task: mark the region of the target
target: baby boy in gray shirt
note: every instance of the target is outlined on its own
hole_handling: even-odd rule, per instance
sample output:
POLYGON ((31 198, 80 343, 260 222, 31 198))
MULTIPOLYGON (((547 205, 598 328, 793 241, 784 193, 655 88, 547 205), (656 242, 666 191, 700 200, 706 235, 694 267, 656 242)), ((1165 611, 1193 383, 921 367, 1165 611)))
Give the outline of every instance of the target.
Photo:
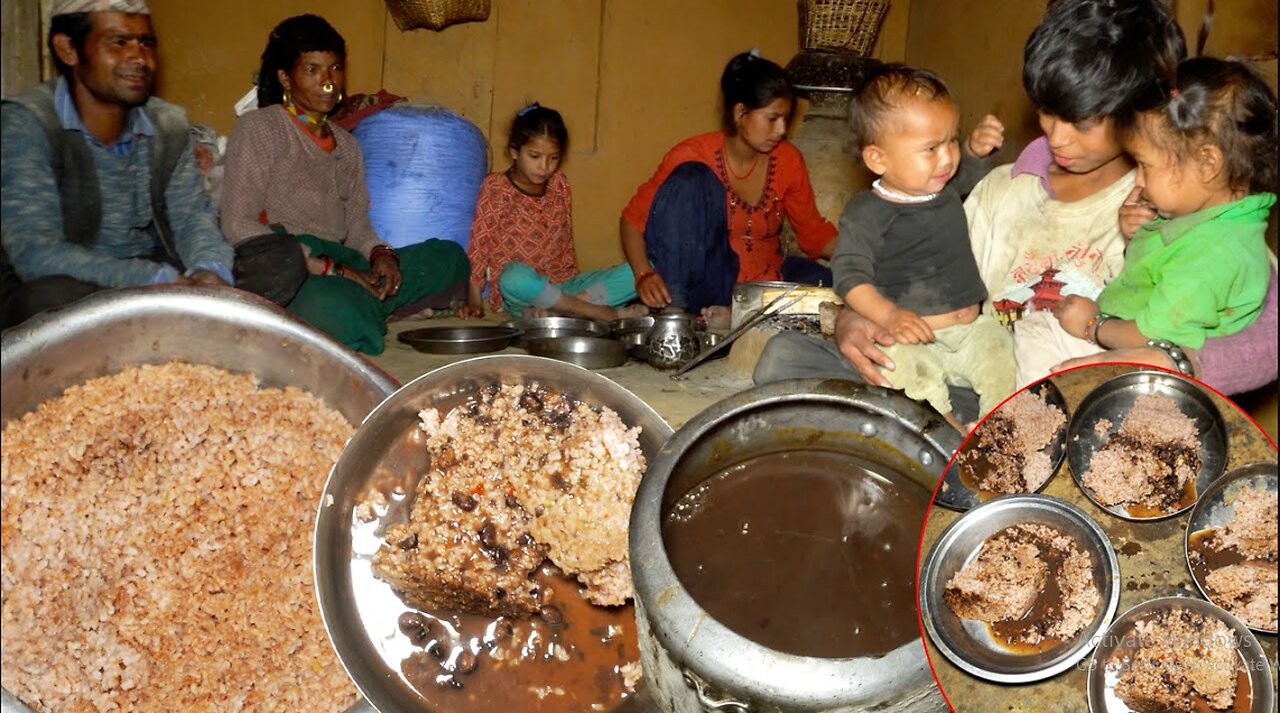
POLYGON ((971 248, 961 194, 971 189, 986 172, 985 158, 1003 143, 1003 127, 994 116, 984 117, 969 137, 963 159, 958 137, 959 109, 941 80, 932 72, 899 64, 887 64, 875 71, 854 96, 850 109, 851 126, 866 166, 879 177, 870 190, 852 197, 841 216, 836 252, 831 261, 836 291, 849 307, 893 335, 896 344, 884 349, 897 368, 884 374, 891 384, 914 399, 927 401, 961 431, 968 430, 953 416, 947 384, 972 388, 979 396, 980 416, 992 410, 1015 389, 1011 335, 1002 325, 979 310, 986 295, 971 248))

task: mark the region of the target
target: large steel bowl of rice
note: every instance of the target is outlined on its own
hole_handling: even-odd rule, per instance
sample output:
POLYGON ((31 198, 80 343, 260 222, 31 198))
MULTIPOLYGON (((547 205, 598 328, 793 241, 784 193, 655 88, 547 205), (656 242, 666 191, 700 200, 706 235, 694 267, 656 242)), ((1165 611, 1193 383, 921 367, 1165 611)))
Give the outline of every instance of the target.
POLYGON ((393 378, 343 345, 267 301, 245 292, 211 287, 158 286, 100 292, 62 309, 49 311, 3 333, 2 394, 0 417, 4 423, 25 413, 71 386, 98 376, 119 372, 125 365, 158 364, 175 361, 219 367, 233 372, 254 374, 263 387, 297 386, 316 396, 356 424, 399 385, 393 378))
POLYGON ((8 711, 88 709, 184 710, 207 705, 216 709, 341 710, 356 700, 356 692, 328 644, 314 598, 309 545, 323 480, 356 426, 398 383, 349 349, 263 299, 231 289, 166 286, 106 291, 36 317, 3 333, 2 399, 3 445, 3 694, 0 709, 8 711))

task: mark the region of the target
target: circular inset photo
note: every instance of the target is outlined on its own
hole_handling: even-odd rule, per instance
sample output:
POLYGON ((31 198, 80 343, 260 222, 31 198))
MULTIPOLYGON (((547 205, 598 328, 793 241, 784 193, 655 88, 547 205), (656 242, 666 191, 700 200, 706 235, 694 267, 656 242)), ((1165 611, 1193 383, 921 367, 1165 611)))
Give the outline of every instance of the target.
MULTIPOLYGON (((1276 658, 1277 543, 1276 445, 1234 402, 1195 380, 1137 365, 1105 364, 1062 371, 1014 395, 977 425, 946 469, 923 526, 917 597, 926 652, 941 691, 955 711, 1237 711, 1272 710, 1275 687, 1271 662, 1276 658), (1185 698, 1186 705, 1124 703, 1116 695, 1119 674, 1107 674, 1105 695, 1093 679, 1114 653, 1133 661, 1134 607, 1172 597, 1231 631, 1233 701, 1220 707, 1205 702, 1226 700, 1218 688, 1202 701, 1185 698), (1031 462, 1031 452, 1049 456, 1032 471, 1009 469, 1028 492, 1002 496, 976 487, 965 462, 1031 462), (1046 419, 1037 429, 1049 448, 1030 451, 1011 425, 1027 423, 1028 403, 1046 419), (1053 460, 1056 433, 1063 433, 1063 458, 1053 460), (1052 404, 1061 418, 1045 413, 1052 404)), ((1132 691, 1148 680, 1140 677, 1117 690, 1132 691)))

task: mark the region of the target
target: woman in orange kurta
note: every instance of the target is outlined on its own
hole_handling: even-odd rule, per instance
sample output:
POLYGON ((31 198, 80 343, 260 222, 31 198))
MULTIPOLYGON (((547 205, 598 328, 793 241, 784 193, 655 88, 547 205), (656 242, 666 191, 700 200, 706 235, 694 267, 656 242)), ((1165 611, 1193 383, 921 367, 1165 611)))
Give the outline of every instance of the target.
POLYGON ((794 92, 782 67, 748 52, 731 59, 720 80, 724 103, 724 130, 685 139, 666 154, 654 175, 638 189, 624 211, 620 227, 624 251, 633 270, 640 299, 652 308, 675 304, 694 312, 710 306, 729 304, 734 282, 785 279, 808 282, 822 280, 822 268, 803 258, 783 258, 780 239, 784 217, 793 224, 800 248, 811 257, 830 257, 837 229, 818 213, 803 157, 785 138, 794 92))

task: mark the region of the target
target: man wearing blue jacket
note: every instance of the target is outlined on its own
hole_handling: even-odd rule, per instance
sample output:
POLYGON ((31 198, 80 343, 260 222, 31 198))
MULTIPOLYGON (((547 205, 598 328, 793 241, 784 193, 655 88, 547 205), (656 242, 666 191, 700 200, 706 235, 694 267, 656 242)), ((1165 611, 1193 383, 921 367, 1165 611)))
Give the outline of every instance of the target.
POLYGON ((48 41, 62 77, 4 101, 0 114, 3 138, 0 168, 0 226, 3 248, 3 327, 12 326, 45 309, 62 305, 104 288, 170 283, 232 285, 234 252, 219 230, 216 212, 203 190, 184 111, 151 95, 157 66, 156 41, 146 0, 54 0, 48 41))

